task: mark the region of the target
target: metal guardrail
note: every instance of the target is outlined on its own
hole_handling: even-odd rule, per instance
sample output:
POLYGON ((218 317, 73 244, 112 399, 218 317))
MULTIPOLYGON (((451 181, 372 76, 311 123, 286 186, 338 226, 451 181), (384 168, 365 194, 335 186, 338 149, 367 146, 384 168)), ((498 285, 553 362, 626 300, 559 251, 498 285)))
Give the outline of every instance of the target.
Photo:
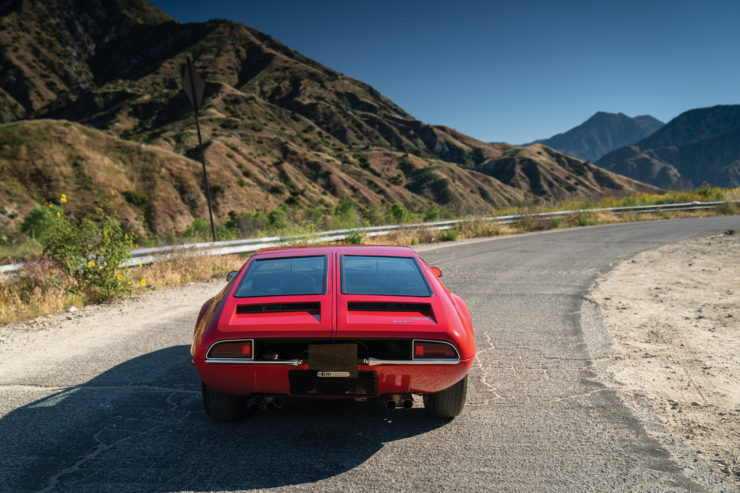
MULTIPOLYGON (((640 206, 568 210, 549 212, 495 216, 471 219, 461 219, 397 225, 378 226, 337 230, 280 237, 270 237, 190 244, 135 249, 131 253, 131 258, 123 265, 132 266, 140 264, 147 264, 176 255, 190 255, 194 254, 213 255, 221 255, 252 252, 263 248, 300 243, 308 244, 346 240, 350 235, 359 234, 370 237, 386 235, 398 230, 419 229, 445 230, 453 228, 464 223, 478 220, 494 222, 501 224, 510 224, 518 222, 525 216, 543 220, 553 219, 579 213, 607 212, 615 214, 622 213, 645 213, 663 211, 677 211, 710 209, 726 203, 728 201, 694 202, 640 206)), ((0 265, 0 273, 6 275, 11 274, 23 268, 24 264, 0 265)), ((740 201, 730 201, 730 203, 740 204, 740 201)))

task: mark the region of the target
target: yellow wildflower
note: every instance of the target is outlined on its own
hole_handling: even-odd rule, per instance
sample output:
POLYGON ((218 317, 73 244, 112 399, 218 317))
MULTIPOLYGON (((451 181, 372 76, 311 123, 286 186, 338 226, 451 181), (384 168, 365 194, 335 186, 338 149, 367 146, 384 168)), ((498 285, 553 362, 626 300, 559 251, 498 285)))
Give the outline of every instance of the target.
POLYGON ((122 280, 123 278, 122 274, 119 273, 117 276, 117 280, 122 280))
POLYGON ((116 194, 116 191, 113 189, 110 190, 110 195, 112 195, 112 196, 116 194))
POLYGON ((57 217, 61 217, 61 213, 59 212, 56 213, 57 217))
POLYGON ((95 266, 95 262, 92 260, 91 259, 88 263, 88 264, 90 267, 94 267, 95 266))
POLYGON ((142 267, 142 263, 139 263, 138 266, 141 267, 142 267))
POLYGON ((67 198, 66 194, 61 194, 60 202, 62 203, 66 203, 67 202, 67 198))
POLYGON ((146 284, 147 284, 145 279, 141 279, 140 282, 141 286, 146 286, 146 284))

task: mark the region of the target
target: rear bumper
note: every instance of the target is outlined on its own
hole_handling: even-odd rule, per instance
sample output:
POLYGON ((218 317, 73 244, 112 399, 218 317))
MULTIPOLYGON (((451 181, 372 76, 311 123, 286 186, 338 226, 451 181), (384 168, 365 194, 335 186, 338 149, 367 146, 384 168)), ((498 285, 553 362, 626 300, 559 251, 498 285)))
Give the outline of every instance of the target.
MULTIPOLYGON (((202 380, 210 387, 220 392, 235 395, 266 394, 282 394, 302 397, 291 392, 290 371, 309 371, 309 365, 300 361, 293 361, 287 364, 265 363, 242 364, 223 362, 217 364, 208 362, 203 359, 195 359, 194 364, 202 380)), ((472 364, 472 358, 453 364, 436 364, 412 362, 385 362, 381 363, 371 360, 357 366, 359 372, 371 372, 377 374, 377 395, 400 393, 435 393, 450 387, 463 378, 468 372, 472 364)), ((353 394, 347 394, 347 398, 358 397, 353 394)), ((335 395, 326 395, 326 397, 343 397, 335 395)))

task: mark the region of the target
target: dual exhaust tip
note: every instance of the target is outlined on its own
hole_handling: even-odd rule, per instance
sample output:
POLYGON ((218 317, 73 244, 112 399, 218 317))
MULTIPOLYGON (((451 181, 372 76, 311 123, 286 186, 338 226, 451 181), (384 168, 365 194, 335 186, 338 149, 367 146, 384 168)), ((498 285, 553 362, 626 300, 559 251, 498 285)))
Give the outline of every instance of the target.
POLYGON ((283 396, 257 396, 249 399, 247 403, 247 409, 253 413, 264 410, 272 411, 278 409, 282 406, 283 396))
POLYGON ((410 394, 391 394, 384 397, 385 407, 390 410, 401 409, 411 409, 413 406, 413 396, 410 394))

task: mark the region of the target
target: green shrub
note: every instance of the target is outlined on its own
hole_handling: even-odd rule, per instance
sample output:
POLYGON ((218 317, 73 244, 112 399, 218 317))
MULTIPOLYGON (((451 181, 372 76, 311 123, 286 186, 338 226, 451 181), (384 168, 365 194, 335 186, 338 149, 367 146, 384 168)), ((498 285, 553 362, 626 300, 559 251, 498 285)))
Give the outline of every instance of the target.
POLYGON ((130 258, 130 252, 134 244, 135 237, 134 233, 124 231, 116 219, 99 207, 96 214, 84 216, 79 222, 74 222, 64 213, 55 214, 50 227, 43 238, 44 254, 57 262, 63 271, 74 278, 84 297, 92 302, 113 299, 131 290, 131 283, 126 277, 126 268, 121 265, 130 258))
POLYGON ((717 201, 722 199, 723 195, 721 189, 711 187, 706 181, 700 187, 696 188, 695 192, 704 200, 709 201, 717 201))
POLYGON ((458 237, 460 232, 456 229, 450 228, 452 229, 447 229, 440 232, 439 235, 439 240, 442 241, 453 241, 457 240, 458 237))
POLYGON ((356 245, 363 244, 365 234, 364 232, 355 230, 348 233, 345 239, 346 243, 356 245))
POLYGON ((209 222, 202 218, 196 218, 190 226, 188 226, 184 232, 184 236, 187 238, 206 241, 212 239, 211 230, 209 222))
POLYGON ((22 232, 28 236, 36 239, 41 240, 50 229, 55 220, 58 219, 57 215, 61 215, 63 212, 62 208, 55 205, 49 204, 46 206, 38 206, 31 210, 25 217, 20 227, 22 232))
POLYGON ((403 223, 406 221, 408 213, 400 202, 394 202, 390 207, 388 212, 391 219, 394 223, 398 224, 403 223))
POLYGON ((126 201, 132 205, 137 207, 144 208, 148 206, 150 202, 150 199, 148 195, 134 191, 123 191, 122 194, 126 201))

